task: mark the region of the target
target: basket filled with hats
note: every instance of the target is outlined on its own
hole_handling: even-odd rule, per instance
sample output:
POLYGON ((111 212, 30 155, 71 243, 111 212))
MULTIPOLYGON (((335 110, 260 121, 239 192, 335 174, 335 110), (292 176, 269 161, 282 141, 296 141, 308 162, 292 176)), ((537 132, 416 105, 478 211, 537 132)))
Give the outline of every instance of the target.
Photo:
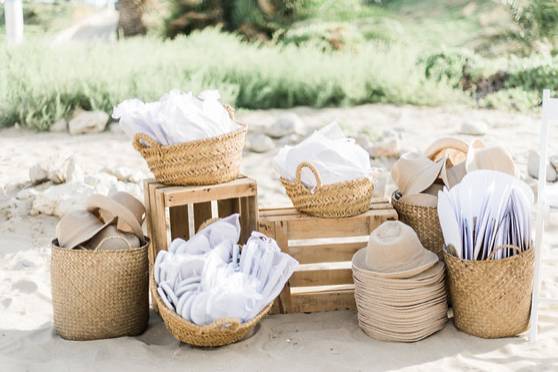
POLYGON ((510 154, 499 146, 485 146, 481 141, 477 140, 470 145, 461 140, 447 137, 435 141, 423 152, 412 152, 403 154, 392 168, 392 176, 398 188, 392 195, 392 203, 398 214, 400 220, 413 228, 417 233, 423 245, 443 258, 442 250, 444 242, 437 212, 438 193, 445 187, 450 189, 459 183, 468 172, 483 169, 490 169, 516 175, 517 171, 510 154))
POLYGON ((115 108, 112 116, 118 119, 123 130, 132 138, 135 149, 143 156, 158 182, 169 185, 210 185, 234 180, 239 174, 240 165, 247 130, 246 126, 235 121, 232 108, 221 104, 219 93, 215 91, 204 91, 197 97, 190 93, 172 91, 156 102, 144 103, 136 99, 126 100, 115 108))
POLYGON ((296 146, 286 146, 280 150, 273 162, 275 168, 281 176, 280 180, 293 204, 298 211, 312 216, 333 218, 354 216, 365 212, 369 209, 373 192, 373 184, 370 177, 371 171, 368 153, 351 139, 345 137, 337 124, 333 123, 317 131, 296 146))
POLYGON ((529 186, 513 176, 500 172, 483 170, 470 173, 454 188, 439 194, 439 215, 446 246, 444 255, 448 270, 449 289, 454 313, 454 322, 457 328, 469 334, 485 338, 509 337, 517 335, 528 328, 533 285, 534 261, 534 252, 531 241, 531 210, 534 197, 529 186))
POLYGON ((257 325, 270 310, 274 300, 279 294, 298 264, 295 259, 281 252, 275 241, 255 231, 242 248, 238 244, 241 230, 238 213, 225 218, 215 220, 201 226, 199 231, 188 241, 178 238, 173 241, 167 251, 159 251, 154 265, 150 286, 152 294, 167 329, 177 340, 194 346, 207 347, 219 347, 239 341, 250 335, 257 325))
POLYGON ((63 338, 74 340, 88 340, 139 335, 146 329, 149 313, 147 247, 149 243, 142 233, 141 226, 145 212, 142 203, 127 193, 119 192, 109 196, 93 195, 87 199, 86 208, 70 212, 63 216, 56 227, 56 238, 52 243, 51 268, 52 295, 54 327, 63 338))
POLYGON ((364 332, 373 338, 385 341, 414 342, 427 337, 443 328, 447 321, 447 297, 445 285, 445 264, 432 252, 424 248, 412 228, 398 221, 386 221, 371 233, 367 247, 361 249, 353 256, 352 265, 359 325, 364 332))

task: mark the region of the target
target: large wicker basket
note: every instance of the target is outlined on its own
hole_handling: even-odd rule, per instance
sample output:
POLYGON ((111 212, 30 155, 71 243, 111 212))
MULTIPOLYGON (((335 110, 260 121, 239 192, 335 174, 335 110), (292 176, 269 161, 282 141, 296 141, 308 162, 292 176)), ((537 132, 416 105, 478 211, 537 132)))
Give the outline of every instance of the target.
POLYGON ((219 136, 173 145, 163 146, 144 133, 139 133, 135 135, 133 144, 135 149, 143 156, 158 182, 168 185, 209 185, 221 183, 233 180, 239 175, 240 167, 247 129, 245 125, 240 124, 240 129, 219 136))
POLYGON ((218 347, 223 346, 237 342, 248 336, 271 309, 272 303, 265 307, 256 317, 249 321, 241 324, 238 319, 223 319, 204 326, 197 325, 186 320, 170 309, 164 304, 157 291, 154 278, 151 275, 150 285, 152 298, 158 306, 159 313, 167 329, 177 340, 190 345, 202 347, 218 347))
MULTIPOLYGON (((456 327, 466 333, 485 338, 494 338, 515 336, 527 329, 529 322, 534 266, 534 251, 532 248, 508 258, 496 260, 462 260, 444 250, 445 261, 447 266, 450 295, 453 304, 454 320, 456 327)), ((505 246, 501 248, 509 248, 519 251, 517 247, 505 246)))
POLYGON ((295 208, 299 211, 306 214, 321 217, 334 218, 354 216, 366 212, 370 207, 373 190, 373 186, 372 181, 368 178, 363 178, 327 185, 322 185, 318 170, 311 164, 307 162, 301 162, 297 167, 295 180, 291 181, 283 177, 280 179, 285 189, 295 208), (301 173, 304 168, 310 169, 316 178, 316 187, 312 190, 305 186, 301 180, 301 173))
POLYGON ((413 228, 417 234, 422 245, 429 250, 435 253, 442 259, 443 257, 442 253, 444 242, 440 224, 436 207, 428 207, 400 201, 401 194, 397 191, 392 194, 392 205, 398 214, 399 220, 413 228))
POLYGON ((143 247, 120 250, 93 250, 60 248, 56 240, 52 242, 51 273, 54 328, 64 338, 72 340, 88 340, 139 335, 146 329, 149 315, 148 284, 148 266, 147 253, 148 241, 143 247))

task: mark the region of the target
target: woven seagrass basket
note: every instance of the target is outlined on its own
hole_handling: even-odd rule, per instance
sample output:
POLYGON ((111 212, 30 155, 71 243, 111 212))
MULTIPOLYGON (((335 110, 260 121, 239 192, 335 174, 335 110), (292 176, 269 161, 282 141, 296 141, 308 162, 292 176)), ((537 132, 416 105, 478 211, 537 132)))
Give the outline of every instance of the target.
MULTIPOLYGON (((168 185, 209 185, 227 182, 238 178, 247 129, 246 125, 240 124, 240 128, 232 132, 218 136, 179 144, 163 146, 144 133, 137 133, 134 138, 133 146, 144 158, 158 182, 168 185)), ((226 107, 232 119, 234 115, 231 107, 226 107)))
POLYGON ((408 225, 414 229, 418 236, 420 241, 424 247, 433 252, 443 259, 442 253, 444 242, 438 215, 437 208, 411 204, 411 203, 400 201, 401 195, 397 190, 392 195, 391 201, 394 208, 397 212, 400 221, 408 225))
POLYGON ((139 335, 146 329, 149 315, 148 284, 148 270, 147 249, 149 242, 139 248, 115 250, 60 249, 56 239, 52 243, 51 270, 52 294, 54 328, 63 338, 73 340, 88 340, 139 335))
POLYGON ((498 249, 512 249, 518 252, 514 256, 502 259, 474 260, 463 260, 451 254, 444 248, 444 254, 447 270, 451 300, 453 305, 455 327, 466 333, 483 338, 495 338, 515 336, 527 329, 529 322, 534 266, 534 249, 531 248, 521 253, 517 247, 506 245, 498 249))
POLYGON ((321 217, 333 218, 354 216, 366 212, 370 207, 373 190, 373 186, 372 181, 368 178, 363 178, 327 185, 322 185, 320 176, 318 170, 311 164, 307 162, 302 162, 297 166, 295 180, 291 181, 283 177, 280 180, 284 187, 295 208, 299 211, 306 214, 321 217), (301 180, 301 176, 303 168, 308 168, 314 174, 316 181, 316 188, 310 189, 303 184, 301 180))
POLYGON ((200 326, 188 321, 166 306, 158 294, 153 276, 151 276, 150 285, 152 298, 156 303, 158 307, 159 313, 167 329, 177 340, 190 345, 202 347, 218 347, 223 346, 237 342, 248 336, 271 309, 273 303, 271 303, 262 310, 256 317, 245 323, 240 323, 238 319, 222 319, 205 326, 200 326))

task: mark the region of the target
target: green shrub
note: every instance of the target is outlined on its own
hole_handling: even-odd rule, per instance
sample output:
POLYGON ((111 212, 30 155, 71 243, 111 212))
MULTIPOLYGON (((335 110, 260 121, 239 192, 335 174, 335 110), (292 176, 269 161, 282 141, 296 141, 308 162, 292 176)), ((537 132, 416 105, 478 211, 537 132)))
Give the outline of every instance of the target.
POLYGON ((541 104, 540 94, 533 91, 529 91, 519 88, 514 88, 510 89, 504 89, 486 96, 479 100, 479 106, 483 108, 492 109, 503 109, 513 111, 527 112, 532 110, 541 104))
POLYGON ((261 109, 304 105, 318 107, 379 102, 402 104, 432 105, 450 102, 466 101, 464 95, 443 83, 427 80, 416 66, 417 52, 408 47, 390 46, 380 43, 368 43, 357 51, 345 51, 326 53, 315 47, 260 45, 242 42, 238 37, 211 29, 166 41, 145 38, 133 39, 111 44, 73 44, 51 48, 40 42, 29 42, 17 48, 0 47, 0 71, 0 122, 3 126, 17 123, 44 131, 57 119, 66 116, 76 107, 103 110, 110 113, 114 105, 127 98, 136 97, 145 100, 153 100, 173 88, 196 91, 206 88, 213 87, 223 91, 226 101, 242 108, 261 109))

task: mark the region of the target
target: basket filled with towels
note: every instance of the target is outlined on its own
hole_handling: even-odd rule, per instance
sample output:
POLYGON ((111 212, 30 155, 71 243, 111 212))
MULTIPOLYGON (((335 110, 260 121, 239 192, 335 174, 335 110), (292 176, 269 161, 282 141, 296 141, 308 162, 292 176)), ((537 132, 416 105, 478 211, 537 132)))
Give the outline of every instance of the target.
POLYGON ((51 271, 52 295, 54 327, 63 338, 74 340, 88 340, 139 335, 146 329, 149 315, 148 286, 148 271, 147 248, 149 241, 144 237, 141 226, 144 218, 145 209, 142 203, 129 194, 122 192, 118 192, 107 196, 98 194, 90 196, 86 201, 86 207, 66 214, 60 220, 56 228, 56 239, 52 242, 51 271))
POLYGON ((196 97, 190 92, 171 91, 158 101, 145 103, 137 99, 129 99, 119 104, 113 111, 113 117, 119 120, 120 126, 133 140, 134 147, 144 158, 158 182, 168 185, 208 185, 226 182, 238 177, 247 127, 234 121, 233 109, 220 103, 220 94, 216 91, 205 91, 196 97))
POLYGON ((332 218, 353 216, 366 212, 370 206, 373 190, 369 154, 352 140, 346 137, 335 122, 315 132, 302 142, 294 146, 286 146, 279 151, 273 162, 275 168, 281 176, 280 180, 295 208, 300 212, 319 217, 327 217, 332 218))
POLYGON ((160 314, 169 332, 178 340, 191 345, 205 347, 219 347, 239 341, 251 334, 258 323, 270 310, 274 300, 279 294, 298 264, 294 258, 281 252, 275 241, 255 231, 242 248, 237 244, 240 236, 239 214, 235 214, 200 226, 200 230, 190 240, 174 239, 167 251, 159 251, 153 269, 150 286, 153 299, 158 306, 160 314))

